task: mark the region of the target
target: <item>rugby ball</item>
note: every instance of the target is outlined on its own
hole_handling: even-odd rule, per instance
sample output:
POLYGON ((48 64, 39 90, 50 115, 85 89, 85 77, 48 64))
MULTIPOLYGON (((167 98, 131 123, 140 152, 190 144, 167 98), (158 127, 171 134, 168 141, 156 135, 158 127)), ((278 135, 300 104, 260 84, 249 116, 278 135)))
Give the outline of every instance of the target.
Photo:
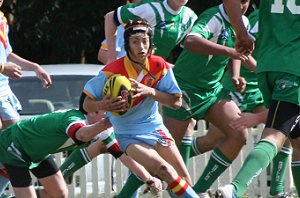
MULTIPOLYGON (((130 109, 131 108, 133 103, 132 96, 131 88, 131 84, 128 78, 120 74, 116 74, 112 76, 111 76, 106 82, 103 89, 103 95, 109 95, 112 97, 110 98, 115 98, 119 96, 123 96, 121 97, 126 100, 128 104, 128 109, 130 109)), ((112 114, 116 116, 120 116, 126 113, 126 111, 122 112, 111 112, 112 114)))

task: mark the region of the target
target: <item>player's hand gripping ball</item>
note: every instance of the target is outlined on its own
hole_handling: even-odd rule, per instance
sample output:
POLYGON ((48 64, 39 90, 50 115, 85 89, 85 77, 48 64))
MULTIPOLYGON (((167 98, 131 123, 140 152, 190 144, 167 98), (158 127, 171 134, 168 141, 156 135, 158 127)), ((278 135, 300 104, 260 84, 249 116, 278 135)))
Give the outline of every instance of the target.
MULTIPOLYGON (((131 108, 133 103, 132 96, 131 88, 131 84, 128 78, 124 76, 119 74, 114 74, 116 75, 111 76, 106 82, 103 89, 103 95, 108 95, 108 94, 113 98, 120 96, 127 101, 128 106, 127 110, 131 108)), ((128 111, 124 111, 122 112, 111 112, 112 114, 116 116, 120 116, 126 113, 128 111)))

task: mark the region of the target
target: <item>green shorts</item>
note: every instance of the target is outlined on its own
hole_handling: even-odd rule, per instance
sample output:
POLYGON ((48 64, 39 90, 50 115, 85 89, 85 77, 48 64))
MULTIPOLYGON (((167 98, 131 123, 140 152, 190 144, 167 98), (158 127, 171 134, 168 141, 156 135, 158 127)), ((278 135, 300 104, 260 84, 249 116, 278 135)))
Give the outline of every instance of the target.
POLYGON ((0 151, 1 155, 0 156, 0 161, 4 163, 4 164, 8 164, 21 167, 28 167, 32 164, 31 163, 28 157, 20 150, 18 146, 16 146, 12 139, 11 127, 9 127, 5 129, 0 133, 0 151))
POLYGON ((251 92, 242 93, 236 92, 230 92, 229 94, 232 100, 235 102, 242 112, 252 112, 254 108, 258 106, 262 106, 264 103, 263 97, 261 92, 259 88, 255 88, 257 89, 251 91, 251 92))
POLYGON ((180 109, 176 110, 163 106, 163 114, 164 116, 184 121, 193 118, 197 120, 202 119, 203 119, 207 110, 214 104, 219 101, 223 99, 231 99, 228 95, 228 91, 226 91, 221 85, 216 88, 212 90, 206 91, 208 90, 190 89, 182 89, 182 105, 180 109))
POLYGON ((263 72, 258 74, 257 73, 259 86, 264 98, 266 108, 267 106, 268 108, 271 100, 283 101, 295 104, 300 106, 300 77, 292 74, 280 72, 263 72))

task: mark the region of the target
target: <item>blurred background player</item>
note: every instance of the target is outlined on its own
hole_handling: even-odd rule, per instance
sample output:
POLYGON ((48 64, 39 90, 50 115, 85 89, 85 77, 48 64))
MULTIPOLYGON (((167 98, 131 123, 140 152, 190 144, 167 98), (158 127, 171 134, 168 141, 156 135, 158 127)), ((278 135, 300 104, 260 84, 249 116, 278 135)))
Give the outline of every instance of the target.
POLYGON ((197 18, 196 14, 189 8, 185 6, 188 1, 186 0, 167 0, 161 1, 145 0, 137 4, 130 4, 122 6, 118 8, 114 11, 109 12, 105 17, 105 34, 107 42, 108 52, 108 64, 116 59, 116 30, 119 25, 130 21, 135 19, 140 18, 147 20, 153 29, 154 33, 154 39, 153 43, 155 47, 154 54, 161 56, 166 59, 170 54, 171 50, 182 41, 186 34, 190 31, 193 24, 197 18), (162 13, 158 12, 159 9, 162 13))
MULTIPOLYGON (((121 24, 117 27, 116 38, 116 48, 115 46, 116 52, 116 57, 117 59, 122 57, 126 55, 126 53, 124 45, 124 28, 125 24, 121 24)), ((106 39, 102 41, 100 49, 99 48, 97 59, 104 64, 107 64, 108 55, 108 51, 106 39)), ((141 1, 139 0, 127 0, 126 4, 133 3, 138 3, 141 1)))

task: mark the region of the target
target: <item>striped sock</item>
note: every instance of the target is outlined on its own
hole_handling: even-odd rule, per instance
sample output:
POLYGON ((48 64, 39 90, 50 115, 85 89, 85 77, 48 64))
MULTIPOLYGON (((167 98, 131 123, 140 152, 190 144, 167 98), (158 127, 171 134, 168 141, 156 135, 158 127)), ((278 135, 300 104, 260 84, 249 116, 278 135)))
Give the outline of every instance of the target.
POLYGON ((190 157, 191 146, 192 142, 192 136, 184 136, 182 139, 179 149, 179 150, 186 165, 187 165, 190 157))
POLYGON ((100 138, 105 145, 106 145, 108 152, 110 152, 116 159, 122 155, 124 153, 121 150, 121 149, 118 142, 115 137, 113 130, 105 130, 107 131, 101 132, 100 138))
POLYGON ((117 198, 125 198, 132 197, 132 196, 138 189, 138 188, 144 184, 144 182, 138 178, 135 174, 130 174, 125 184, 118 195, 117 194, 117 198))
POLYGON ((234 193, 236 197, 242 197, 251 183, 269 164, 276 155, 277 150, 277 146, 273 143, 267 139, 263 139, 258 142, 258 143, 250 153, 249 153, 242 166, 232 183, 234 187, 234 193))
POLYGON ((60 167, 60 169, 64 177, 64 178, 68 178, 70 176, 76 171, 82 167, 87 164, 92 160, 87 152, 86 148, 81 148, 83 149, 78 149, 73 151, 71 154, 64 162, 60 167))
POLYGON ((277 154, 274 158, 272 162, 273 165, 272 170, 272 174, 270 190, 270 195, 272 195, 273 196, 278 194, 284 192, 284 179, 286 171, 286 168, 288 164, 290 153, 291 155, 291 149, 286 147, 282 147, 282 148, 277 154))
POLYGON ((170 190, 174 193, 176 197, 189 198, 194 198, 199 196, 195 193, 195 192, 189 185, 188 183, 179 176, 178 177, 178 178, 170 184, 168 186, 170 190))
POLYGON ((197 193, 201 193, 206 192, 218 177, 229 167, 232 162, 232 161, 225 156, 219 148, 215 148, 212 153, 210 158, 202 174, 196 183, 193 187, 193 188, 197 193))
POLYGON ((200 150, 199 146, 197 142, 197 137, 193 137, 192 141, 192 145, 190 154, 190 158, 191 158, 198 155, 202 154, 200 150))

